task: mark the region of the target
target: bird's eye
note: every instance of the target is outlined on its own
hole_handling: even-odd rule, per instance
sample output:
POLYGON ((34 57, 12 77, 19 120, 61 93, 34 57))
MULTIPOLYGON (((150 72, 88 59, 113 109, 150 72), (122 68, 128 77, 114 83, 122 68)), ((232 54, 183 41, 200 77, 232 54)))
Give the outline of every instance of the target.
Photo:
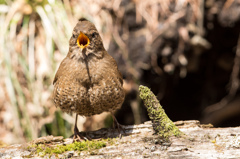
POLYGON ((95 31, 93 34, 92 32, 92 34, 93 39, 96 35, 95 31))
POLYGON ((71 37, 76 38, 76 35, 74 34, 71 35, 73 36, 71 37))

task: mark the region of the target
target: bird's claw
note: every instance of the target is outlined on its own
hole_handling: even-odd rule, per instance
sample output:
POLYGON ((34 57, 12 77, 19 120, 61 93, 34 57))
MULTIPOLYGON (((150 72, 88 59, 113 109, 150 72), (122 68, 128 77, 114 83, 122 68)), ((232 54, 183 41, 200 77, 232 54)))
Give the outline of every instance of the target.
POLYGON ((113 120, 115 121, 113 122, 113 128, 115 128, 116 127, 118 131, 120 140, 121 139, 123 134, 126 135, 125 129, 123 128, 123 125, 120 124, 118 122, 114 115, 112 114, 113 120), (123 131, 121 132, 121 131, 123 131), (122 133, 122 132, 124 132, 122 133))

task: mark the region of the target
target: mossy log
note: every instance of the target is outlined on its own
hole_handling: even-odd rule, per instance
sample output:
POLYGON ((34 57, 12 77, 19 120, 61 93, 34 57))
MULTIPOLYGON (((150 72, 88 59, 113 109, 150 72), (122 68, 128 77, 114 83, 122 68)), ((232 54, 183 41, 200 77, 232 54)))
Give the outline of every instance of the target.
POLYGON ((65 148, 60 145, 69 145, 68 148, 71 146, 72 139, 68 138, 49 136, 39 138, 29 143, 12 145, 0 148, 0 159, 19 158, 32 158, 36 159, 49 158, 71 158, 75 159, 80 158, 89 158, 93 159, 104 158, 154 158, 158 159, 181 158, 201 159, 210 158, 240 158, 240 127, 230 128, 214 128, 210 125, 200 125, 199 121, 179 121, 174 123, 186 136, 182 138, 173 136, 168 139, 172 142, 163 142, 158 135, 153 135, 154 131, 152 127, 152 122, 148 122, 138 125, 123 126, 127 133, 121 139, 114 137, 118 135, 118 130, 114 131, 111 129, 101 129, 96 131, 88 132, 88 135, 93 138, 103 137, 111 139, 95 140, 96 144, 104 142, 107 144, 101 148, 89 149, 83 151, 73 150, 68 151, 68 149, 63 153, 55 153, 56 147, 65 148), (52 147, 53 149, 48 153, 46 147, 52 147), (46 151, 41 151, 41 147, 46 149, 46 151))
POLYGON ((182 134, 180 130, 176 127, 174 123, 170 120, 162 107, 156 97, 153 93, 148 87, 140 85, 142 86, 139 87, 140 97, 143 101, 145 106, 146 106, 148 113, 148 114, 150 118, 153 123, 153 128, 157 134, 167 140, 168 140, 170 136, 174 135, 175 136, 179 136, 182 134))

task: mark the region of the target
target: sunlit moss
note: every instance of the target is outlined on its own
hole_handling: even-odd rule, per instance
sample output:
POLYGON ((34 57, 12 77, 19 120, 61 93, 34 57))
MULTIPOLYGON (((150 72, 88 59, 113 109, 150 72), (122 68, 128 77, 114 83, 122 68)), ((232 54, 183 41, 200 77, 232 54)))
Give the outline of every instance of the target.
POLYGON ((77 152, 85 151, 89 151, 96 150, 102 148, 107 146, 105 145, 111 145, 116 141, 113 139, 104 139, 100 140, 95 140, 89 141, 75 142, 70 144, 64 145, 55 145, 57 146, 51 145, 52 146, 41 144, 36 144, 30 145, 26 148, 34 154, 36 154, 41 157, 45 156, 49 156, 49 157, 53 155, 58 156, 58 155, 68 151, 79 151, 77 152))
POLYGON ((7 144, 0 140, 0 148, 7 146, 7 144))
POLYGON ((181 134, 181 132, 175 125, 168 117, 156 97, 151 91, 148 87, 142 86, 139 87, 140 97, 143 101, 145 106, 146 106, 148 113, 149 116, 153 123, 153 127, 156 133, 160 136, 168 140, 170 136, 174 135, 175 136, 180 136, 181 134))

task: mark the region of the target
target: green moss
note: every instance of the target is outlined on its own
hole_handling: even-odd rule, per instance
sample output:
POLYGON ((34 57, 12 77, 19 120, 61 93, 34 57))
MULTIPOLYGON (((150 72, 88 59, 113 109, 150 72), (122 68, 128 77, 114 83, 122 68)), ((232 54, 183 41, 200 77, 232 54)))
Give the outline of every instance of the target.
POLYGON ((113 139, 111 139, 107 138, 109 139, 96 140, 88 141, 76 142, 66 145, 55 145, 33 144, 28 146, 27 149, 33 153, 31 154, 36 154, 41 157, 47 156, 50 157, 53 155, 58 156, 58 154, 61 154, 68 151, 76 151, 80 152, 83 151, 87 151, 94 152, 93 150, 99 149, 105 147, 106 147, 107 144, 110 145, 114 144, 115 140, 113 139))
POLYGON ((156 133, 163 138, 168 140, 170 136, 174 135, 175 136, 180 136, 182 133, 168 117, 156 97, 151 91, 148 87, 140 85, 142 86, 139 87, 140 97, 143 101, 145 106, 146 106, 148 113, 149 116, 153 123, 153 127, 156 133))

